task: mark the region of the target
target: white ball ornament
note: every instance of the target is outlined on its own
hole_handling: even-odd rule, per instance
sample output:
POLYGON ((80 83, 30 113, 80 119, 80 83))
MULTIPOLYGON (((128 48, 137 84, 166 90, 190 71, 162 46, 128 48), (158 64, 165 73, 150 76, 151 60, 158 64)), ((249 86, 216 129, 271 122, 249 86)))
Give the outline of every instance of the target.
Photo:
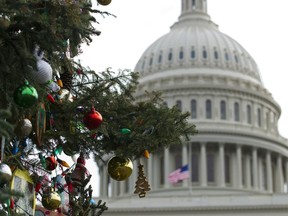
POLYGON ((37 69, 37 71, 33 71, 31 74, 32 79, 36 82, 40 84, 45 84, 52 80, 53 71, 52 68, 49 63, 44 60, 43 59, 43 55, 44 57, 43 51, 41 51, 39 47, 36 47, 35 52, 34 50, 34 55, 37 61, 36 63, 37 69))

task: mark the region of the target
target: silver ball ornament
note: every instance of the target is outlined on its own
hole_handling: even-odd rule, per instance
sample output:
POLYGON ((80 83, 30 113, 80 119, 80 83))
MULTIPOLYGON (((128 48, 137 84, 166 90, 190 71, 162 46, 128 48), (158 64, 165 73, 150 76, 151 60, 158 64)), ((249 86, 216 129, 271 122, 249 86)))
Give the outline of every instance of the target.
POLYGON ((8 183, 9 183, 12 178, 12 172, 10 168, 7 164, 1 163, 0 164, 0 186, 4 185, 8 183))
POLYGON ((19 121, 19 122, 16 127, 15 130, 16 135, 19 137, 25 137, 29 136, 32 131, 32 124, 30 120, 26 118, 19 121))

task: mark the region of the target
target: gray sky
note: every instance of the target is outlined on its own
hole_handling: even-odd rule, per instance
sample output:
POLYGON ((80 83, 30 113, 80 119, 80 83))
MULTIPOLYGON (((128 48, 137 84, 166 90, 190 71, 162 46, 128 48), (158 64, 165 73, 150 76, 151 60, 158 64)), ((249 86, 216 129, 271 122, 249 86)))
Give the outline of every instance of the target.
MULTIPOLYGON (((274 98, 280 105, 282 109, 282 114, 279 121, 279 133, 288 138, 288 102, 287 98, 288 88, 288 83, 286 80, 288 69, 287 63, 288 61, 288 33, 287 29, 288 15, 287 11, 288 5, 288 0, 283 0, 208 0, 208 12, 214 22, 219 25, 219 30, 230 36, 242 45, 252 56, 255 60, 260 70, 264 85, 272 94, 274 98)), ((112 0, 111 4, 105 7, 100 5, 98 9, 107 11, 117 16, 117 18, 110 16, 103 19, 101 16, 97 16, 99 23, 96 27, 102 32, 100 36, 96 37, 89 47, 82 47, 84 53, 80 56, 82 63, 97 71, 101 71, 108 67, 112 67, 113 70, 124 69, 129 69, 133 70, 138 60, 147 47, 162 35, 168 32, 171 25, 176 22, 180 13, 180 6, 181 0, 112 0)), ((94 188, 94 193, 97 194, 98 188, 94 188)))
MULTIPOLYGON (((288 53, 288 33, 287 29, 288 15, 287 11, 288 5, 288 0, 222 0, 208 0, 208 12, 214 22, 219 25, 219 29, 224 33, 229 35, 237 41, 252 55, 259 67, 264 85, 272 94, 275 99, 282 108, 282 115, 279 122, 279 131, 284 137, 288 137, 288 102, 287 98, 288 86, 284 75, 288 72, 288 53)), ((169 31, 170 26, 177 20, 180 13, 180 4, 181 0, 120 0, 112 0, 111 4, 107 6, 99 6, 98 8, 109 12, 116 15, 117 19, 111 16, 103 18, 101 16, 97 16, 99 23, 96 27, 102 32, 100 36, 96 37, 89 47, 83 46, 84 53, 79 57, 83 60, 84 65, 88 65, 96 71, 100 71, 111 66, 114 70, 123 69, 131 69, 133 70, 138 60, 146 48, 158 38, 169 31)))

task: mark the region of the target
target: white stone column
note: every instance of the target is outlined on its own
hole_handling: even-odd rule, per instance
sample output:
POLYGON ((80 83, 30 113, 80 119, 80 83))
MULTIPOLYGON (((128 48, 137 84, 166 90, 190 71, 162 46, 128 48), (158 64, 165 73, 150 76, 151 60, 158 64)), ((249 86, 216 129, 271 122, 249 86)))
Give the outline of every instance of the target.
POLYGON ((242 184, 243 179, 242 172, 242 147, 239 145, 237 145, 236 150, 236 156, 237 172, 237 188, 243 188, 243 182, 242 184))
POLYGON ((219 143, 219 153, 218 151, 219 157, 219 186, 221 187, 225 187, 225 158, 224 149, 224 145, 223 143, 219 143))
MULTIPOLYGON (((128 179, 128 194, 133 194, 135 186, 135 182, 137 181, 134 181, 133 177, 132 173, 128 179)), ((138 168, 136 169, 133 165, 133 172, 137 172, 138 174, 138 168)), ((125 193, 127 193, 126 190, 126 184, 125 187, 125 193)))
POLYGON ((104 191, 103 184, 103 166, 99 167, 99 176, 100 180, 99 187, 100 185, 99 191, 99 195, 102 196, 103 194, 103 189, 104 191))
POLYGON ((103 191, 103 197, 108 197, 108 174, 105 166, 103 166, 102 171, 103 171, 102 173, 103 185, 102 183, 103 191))
POLYGON ((120 190, 120 196, 124 195, 125 193, 125 181, 121 181, 119 182, 120 190))
POLYGON ((133 163, 133 171, 130 177, 131 181, 134 182, 133 185, 134 185, 133 187, 132 194, 134 193, 134 186, 136 186, 134 184, 137 180, 138 174, 138 168, 139 162, 135 160, 131 163, 133 163))
POLYGON ((207 186, 207 159, 206 148, 206 144, 204 143, 200 143, 200 182, 201 186, 207 186))
MULTIPOLYGON (((182 144, 182 165, 188 164, 188 166, 191 165, 188 162, 188 152, 187 143, 183 143, 185 144, 182 144)), ((184 187, 188 187, 188 181, 191 181, 191 179, 187 179, 187 180, 182 181, 182 186, 184 187)), ((188 168, 190 171, 191 167, 188 167, 188 168)))
POLYGON ((276 192, 283 193, 284 191, 284 187, 283 174, 282 163, 282 159, 281 155, 278 155, 277 160, 277 177, 276 188, 276 192))
POLYGON ((147 178, 151 188, 153 190, 154 183, 153 180, 153 165, 154 159, 153 154, 150 154, 150 158, 148 160, 148 167, 147 178))
POLYGON ((258 177, 259 183, 258 181, 259 185, 259 190, 263 191, 264 190, 263 183, 263 164, 261 159, 259 156, 258 161, 258 177))
POLYGON ((271 159, 271 155, 270 151, 267 151, 266 154, 266 171, 267 187, 267 191, 271 193, 273 192, 273 183, 272 170, 271 159))
POLYGON ((117 197, 117 181, 112 179, 111 180, 111 193, 112 197, 117 197))
POLYGON ((254 147, 252 151, 252 158, 253 174, 253 186, 255 190, 258 190, 259 186, 258 185, 258 167, 257 160, 258 162, 257 157, 257 148, 254 147))
POLYGON ((164 187, 166 188, 170 187, 170 185, 168 181, 168 177, 170 172, 170 166, 169 168, 170 160, 170 155, 169 148, 165 148, 164 153, 164 187))
POLYGON ((251 189, 251 164, 250 155, 247 154, 245 157, 245 185, 247 189, 251 189))
POLYGON ((285 167, 286 181, 286 193, 288 193, 288 187, 287 189, 288 185, 288 161, 286 158, 285 167))

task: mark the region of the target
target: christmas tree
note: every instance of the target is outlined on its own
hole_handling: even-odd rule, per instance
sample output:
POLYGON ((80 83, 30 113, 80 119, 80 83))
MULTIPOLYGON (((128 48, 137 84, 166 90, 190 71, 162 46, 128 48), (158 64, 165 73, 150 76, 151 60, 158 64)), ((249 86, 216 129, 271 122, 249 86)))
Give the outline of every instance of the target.
MULTIPOLYGON (((65 215, 100 215, 107 209, 106 204, 92 199, 92 188, 89 184, 91 176, 85 165, 85 160, 92 154, 96 161, 102 161, 102 156, 112 154, 120 161, 127 163, 140 158, 145 154, 157 151, 171 145, 180 144, 183 137, 188 138, 196 132, 195 126, 187 123, 188 113, 181 113, 176 107, 166 108, 158 92, 147 92, 147 100, 139 102, 132 96, 137 85, 138 73, 127 70, 112 71, 109 69, 97 72, 75 60, 81 55, 81 44, 85 43, 89 45, 101 33, 94 27, 97 23, 97 16, 111 16, 109 12, 97 10, 97 5, 88 0, 6 0, 0 2, 0 118, 0 133, 1 139, 0 160, 0 215, 34 215, 36 200, 40 202, 46 210, 61 212, 65 215), (80 155, 74 165, 69 166, 62 156, 80 155)), ((127 165, 125 172, 115 175, 116 169, 112 162, 109 165, 112 178, 128 178, 132 171, 127 165)), ((112 1, 98 0, 98 4, 107 5, 112 1)))

